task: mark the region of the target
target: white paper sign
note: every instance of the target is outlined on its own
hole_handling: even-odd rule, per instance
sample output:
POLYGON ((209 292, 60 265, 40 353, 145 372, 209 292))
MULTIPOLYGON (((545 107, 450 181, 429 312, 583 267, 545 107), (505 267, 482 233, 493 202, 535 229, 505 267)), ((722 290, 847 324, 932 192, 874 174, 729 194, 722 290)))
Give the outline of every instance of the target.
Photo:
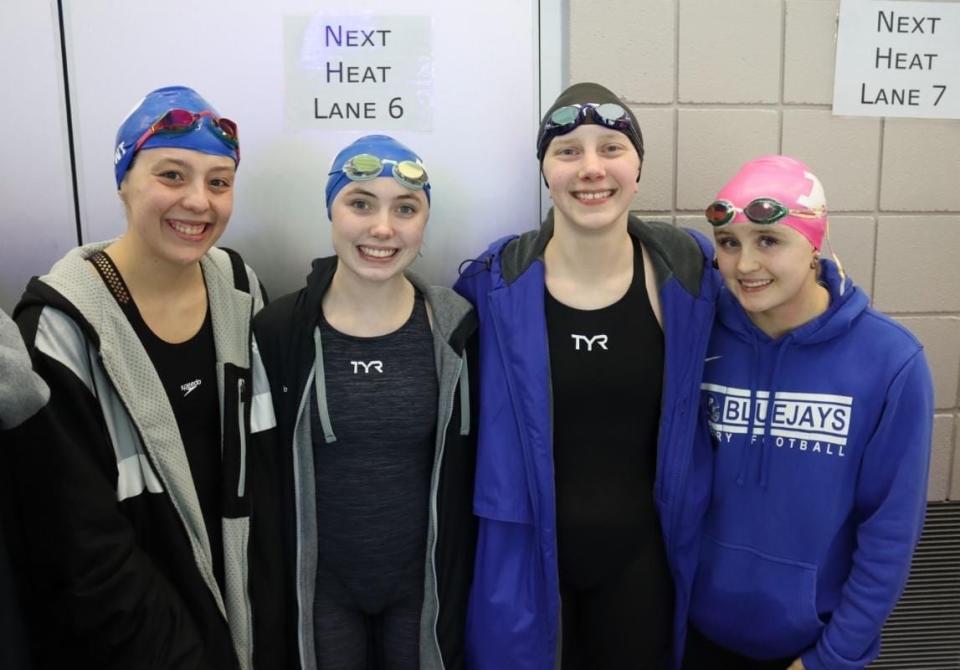
POLYGON ((960 3, 934 2, 909 2, 893 0, 841 0, 837 45, 833 111, 839 115, 935 118, 960 118, 960 3))
POLYGON ((286 114, 289 128, 299 130, 313 128, 318 129, 394 131, 399 129, 425 131, 432 130, 433 61, 430 18, 425 16, 329 15, 320 14, 310 17, 287 16, 284 23, 286 82, 286 114))

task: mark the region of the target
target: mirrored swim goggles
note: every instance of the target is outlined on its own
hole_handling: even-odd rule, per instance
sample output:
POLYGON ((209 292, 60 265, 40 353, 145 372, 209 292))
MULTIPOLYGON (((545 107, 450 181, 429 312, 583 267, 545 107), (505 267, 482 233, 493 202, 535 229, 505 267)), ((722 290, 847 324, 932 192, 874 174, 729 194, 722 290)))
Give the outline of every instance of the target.
POLYGON ((547 147, 553 138, 571 132, 590 118, 597 124, 627 134, 635 147, 642 147, 642 139, 633 125, 630 116, 624 107, 616 103, 587 103, 569 105, 558 108, 546 120, 541 138, 537 148, 539 159, 543 157, 547 147))
POLYGON ((229 119, 215 116, 211 111, 192 112, 184 109, 170 109, 155 122, 137 139, 132 151, 137 152, 152 136, 160 134, 175 134, 188 132, 196 129, 203 118, 209 118, 208 123, 204 125, 226 145, 236 152, 239 162, 239 146, 237 124, 229 119))
POLYGON ((402 186, 410 190, 422 190, 430 182, 424 166, 415 160, 406 160, 398 161, 391 159, 382 159, 372 154, 364 153, 352 157, 345 161, 341 169, 344 175, 352 181, 365 181, 374 179, 380 176, 387 165, 393 166, 391 172, 394 179, 402 186))
POLYGON ((717 200, 710 204, 705 211, 706 220, 714 227, 719 227, 731 222, 738 212, 742 212, 749 221, 760 224, 774 224, 788 215, 804 219, 822 219, 826 214, 826 208, 822 207, 812 210, 796 210, 790 209, 775 199, 767 197, 761 197, 753 200, 743 208, 739 208, 729 201, 725 200, 717 200))

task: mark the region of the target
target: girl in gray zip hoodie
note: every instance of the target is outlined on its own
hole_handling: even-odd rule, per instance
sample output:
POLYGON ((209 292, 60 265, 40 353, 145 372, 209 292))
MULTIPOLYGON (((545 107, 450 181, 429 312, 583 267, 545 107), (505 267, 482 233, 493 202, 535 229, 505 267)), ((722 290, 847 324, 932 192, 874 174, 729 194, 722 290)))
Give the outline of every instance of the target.
POLYGON ((387 135, 362 137, 341 151, 330 170, 326 193, 335 257, 315 260, 305 289, 279 299, 255 321, 254 330, 270 383, 277 422, 276 446, 257 449, 258 505, 254 512, 255 540, 266 573, 278 564, 276 588, 264 590, 265 606, 278 608, 274 621, 284 621, 286 643, 270 659, 294 650, 287 665, 305 668, 462 668, 466 594, 472 567, 475 524, 470 510, 474 457, 470 420, 466 349, 476 324, 470 304, 448 289, 429 287, 406 270, 418 254, 429 212, 430 183, 421 159, 387 135), (272 499, 279 504, 273 510, 263 501, 272 499))

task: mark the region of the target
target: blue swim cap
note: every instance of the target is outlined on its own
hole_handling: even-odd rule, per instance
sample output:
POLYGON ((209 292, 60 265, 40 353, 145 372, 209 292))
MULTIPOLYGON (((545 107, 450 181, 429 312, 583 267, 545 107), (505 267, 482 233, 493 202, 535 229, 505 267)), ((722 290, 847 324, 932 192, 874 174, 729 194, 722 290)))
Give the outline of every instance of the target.
POLYGON ((189 149, 208 154, 227 156, 239 163, 239 149, 224 140, 215 121, 219 116, 215 109, 195 91, 185 86, 171 86, 158 89, 147 94, 121 124, 116 136, 115 153, 115 176, 118 189, 135 156, 134 145, 149 128, 170 110, 179 109, 194 113, 206 112, 212 116, 201 117, 195 127, 185 132, 159 132, 149 137, 139 149, 166 147, 189 149))
MULTIPOLYGON (((422 166, 422 161, 419 156, 407 147, 391 137, 384 135, 368 135, 358 139, 340 151, 334 159, 330 169, 325 191, 328 217, 331 217, 332 204, 338 193, 352 181, 343 171, 344 164, 350 159, 362 154, 369 154, 378 158, 399 162, 406 161, 412 161, 422 166)), ((378 177, 389 177, 394 176, 394 164, 385 162, 378 177)), ((422 188, 430 204, 430 185, 428 181, 422 188)))

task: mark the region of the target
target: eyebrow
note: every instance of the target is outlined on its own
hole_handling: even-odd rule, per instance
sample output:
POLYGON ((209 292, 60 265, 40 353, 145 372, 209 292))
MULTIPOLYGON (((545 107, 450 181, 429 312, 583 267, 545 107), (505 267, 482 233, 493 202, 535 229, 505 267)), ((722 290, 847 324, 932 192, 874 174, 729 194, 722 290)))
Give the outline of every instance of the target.
MULTIPOLYGON (((358 187, 353 190, 347 191, 346 195, 351 196, 360 195, 380 200, 380 196, 361 187, 358 187)), ((417 202, 420 202, 415 193, 411 192, 396 197, 395 200, 413 200, 417 202)))
MULTIPOLYGON (((175 165, 187 170, 192 170, 195 168, 189 163, 181 159, 172 157, 161 157, 156 164, 156 167, 161 167, 170 164, 175 165)), ((237 171, 234 165, 217 165, 206 171, 210 172, 227 171, 233 173, 237 171)))
MULTIPOLYGON (((736 238, 743 236, 749 237, 772 236, 780 239, 783 234, 783 230, 776 230, 774 225, 756 225, 758 226, 744 231, 738 236, 737 232, 728 228, 718 229, 713 232, 716 239, 729 237, 736 238)), ((741 224, 732 224, 736 226, 741 224)))
POLYGON ((187 162, 181 159, 174 158, 170 157, 162 157, 157 163, 158 167, 160 165, 171 163, 185 168, 189 168, 190 166, 187 162))

